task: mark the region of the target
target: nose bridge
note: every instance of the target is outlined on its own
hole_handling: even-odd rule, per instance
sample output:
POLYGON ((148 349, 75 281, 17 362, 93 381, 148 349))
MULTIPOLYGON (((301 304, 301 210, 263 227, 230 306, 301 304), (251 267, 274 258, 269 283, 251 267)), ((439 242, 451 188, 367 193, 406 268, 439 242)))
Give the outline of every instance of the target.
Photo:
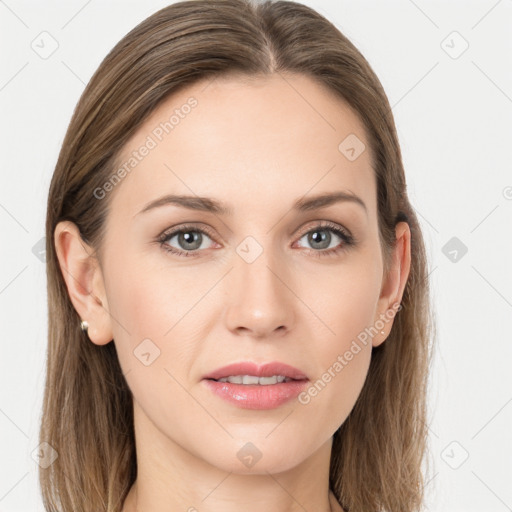
POLYGON ((275 329, 286 330, 290 329, 294 318, 293 295, 284 283, 287 281, 285 267, 275 255, 276 251, 271 248, 272 236, 267 236, 257 240, 253 237, 247 237, 237 246, 234 258, 234 267, 231 273, 229 309, 226 316, 229 329, 248 331, 259 336, 270 335, 275 329))

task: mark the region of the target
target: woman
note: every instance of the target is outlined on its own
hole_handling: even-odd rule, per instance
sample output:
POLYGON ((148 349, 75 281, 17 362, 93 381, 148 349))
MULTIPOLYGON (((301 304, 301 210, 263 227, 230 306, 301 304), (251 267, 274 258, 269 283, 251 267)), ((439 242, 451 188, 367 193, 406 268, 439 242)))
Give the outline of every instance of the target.
POLYGON ((191 0, 167 6, 138 25, 105 58, 82 95, 69 126, 49 189, 47 221, 49 332, 47 375, 40 438, 59 455, 48 467, 41 467, 40 476, 45 509, 68 511, 272 511, 407 511, 420 510, 427 434, 425 400, 432 328, 425 250, 418 222, 409 200, 394 122, 383 88, 364 57, 330 22, 308 7, 288 1, 253 3, 243 0, 191 0))

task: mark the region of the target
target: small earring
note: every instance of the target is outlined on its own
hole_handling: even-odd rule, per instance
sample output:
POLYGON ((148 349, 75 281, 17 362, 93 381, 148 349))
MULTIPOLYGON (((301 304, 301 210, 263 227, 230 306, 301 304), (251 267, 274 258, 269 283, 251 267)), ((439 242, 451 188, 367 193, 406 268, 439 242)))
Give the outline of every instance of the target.
POLYGON ((380 331, 381 334, 385 334, 385 331, 380 331))
POLYGON ((84 332, 88 330, 89 325, 87 321, 83 320, 82 322, 81 320, 81 328, 83 332, 84 330, 84 332))

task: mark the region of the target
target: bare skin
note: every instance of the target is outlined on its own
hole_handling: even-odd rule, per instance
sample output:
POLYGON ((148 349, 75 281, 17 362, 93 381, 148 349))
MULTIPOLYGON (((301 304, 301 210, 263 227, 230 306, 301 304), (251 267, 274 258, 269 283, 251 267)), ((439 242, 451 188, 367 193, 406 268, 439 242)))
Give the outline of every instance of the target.
POLYGON ((209 512, 285 512, 342 510, 328 486, 332 436, 352 410, 367 375, 372 349, 385 341, 394 320, 389 320, 306 405, 295 399, 273 409, 247 410, 222 400, 204 385, 204 374, 235 361, 281 361, 300 369, 314 384, 351 345, 355 339, 401 300, 410 267, 410 232, 407 223, 398 223, 391 270, 385 276, 378 233, 376 186, 368 141, 359 118, 345 103, 305 76, 278 74, 250 83, 233 78, 197 83, 165 100, 128 143, 118 161, 125 162, 152 137, 157 143, 103 200, 112 202, 101 261, 81 239, 74 223, 62 222, 55 229, 55 242, 71 300, 81 318, 88 321, 90 342, 101 345, 114 341, 120 363, 133 394, 138 476, 124 503, 123 512, 160 512, 174 510, 209 512), (232 208, 232 215, 193 210, 172 203, 139 213, 150 202, 168 193, 212 198, 232 208), (295 201, 340 190, 360 197, 365 207, 352 200, 301 212, 293 210, 295 201), (198 104, 158 141, 153 131, 193 95, 198 104), (352 162, 337 147, 351 133, 367 146, 352 162), (177 234, 160 245, 158 235, 185 224, 199 242, 186 246, 177 234), (251 468, 243 464, 236 453, 250 441, 262 456, 251 468), (133 353, 145 338, 150 340, 144 352, 159 355, 147 366, 133 353), (351 245, 325 225, 326 221, 350 233, 357 241, 351 245), (262 250, 250 264, 242 255, 256 251, 262 250), (165 247, 192 254, 186 256, 169 253, 165 247), (318 243, 324 234, 325 248, 318 243))

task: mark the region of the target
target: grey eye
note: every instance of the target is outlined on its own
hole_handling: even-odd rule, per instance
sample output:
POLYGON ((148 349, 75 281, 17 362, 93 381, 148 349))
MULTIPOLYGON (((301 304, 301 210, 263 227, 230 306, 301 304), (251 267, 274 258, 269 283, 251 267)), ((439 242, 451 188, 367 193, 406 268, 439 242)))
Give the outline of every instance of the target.
POLYGON ((334 247, 339 244, 342 240, 340 236, 334 233, 332 229, 328 228, 315 228, 307 233, 301 237, 301 240, 306 238, 312 249, 322 250, 327 249, 334 247), (336 243, 336 238, 334 238, 335 244, 334 246, 329 246, 333 240, 333 235, 339 239, 336 243))

